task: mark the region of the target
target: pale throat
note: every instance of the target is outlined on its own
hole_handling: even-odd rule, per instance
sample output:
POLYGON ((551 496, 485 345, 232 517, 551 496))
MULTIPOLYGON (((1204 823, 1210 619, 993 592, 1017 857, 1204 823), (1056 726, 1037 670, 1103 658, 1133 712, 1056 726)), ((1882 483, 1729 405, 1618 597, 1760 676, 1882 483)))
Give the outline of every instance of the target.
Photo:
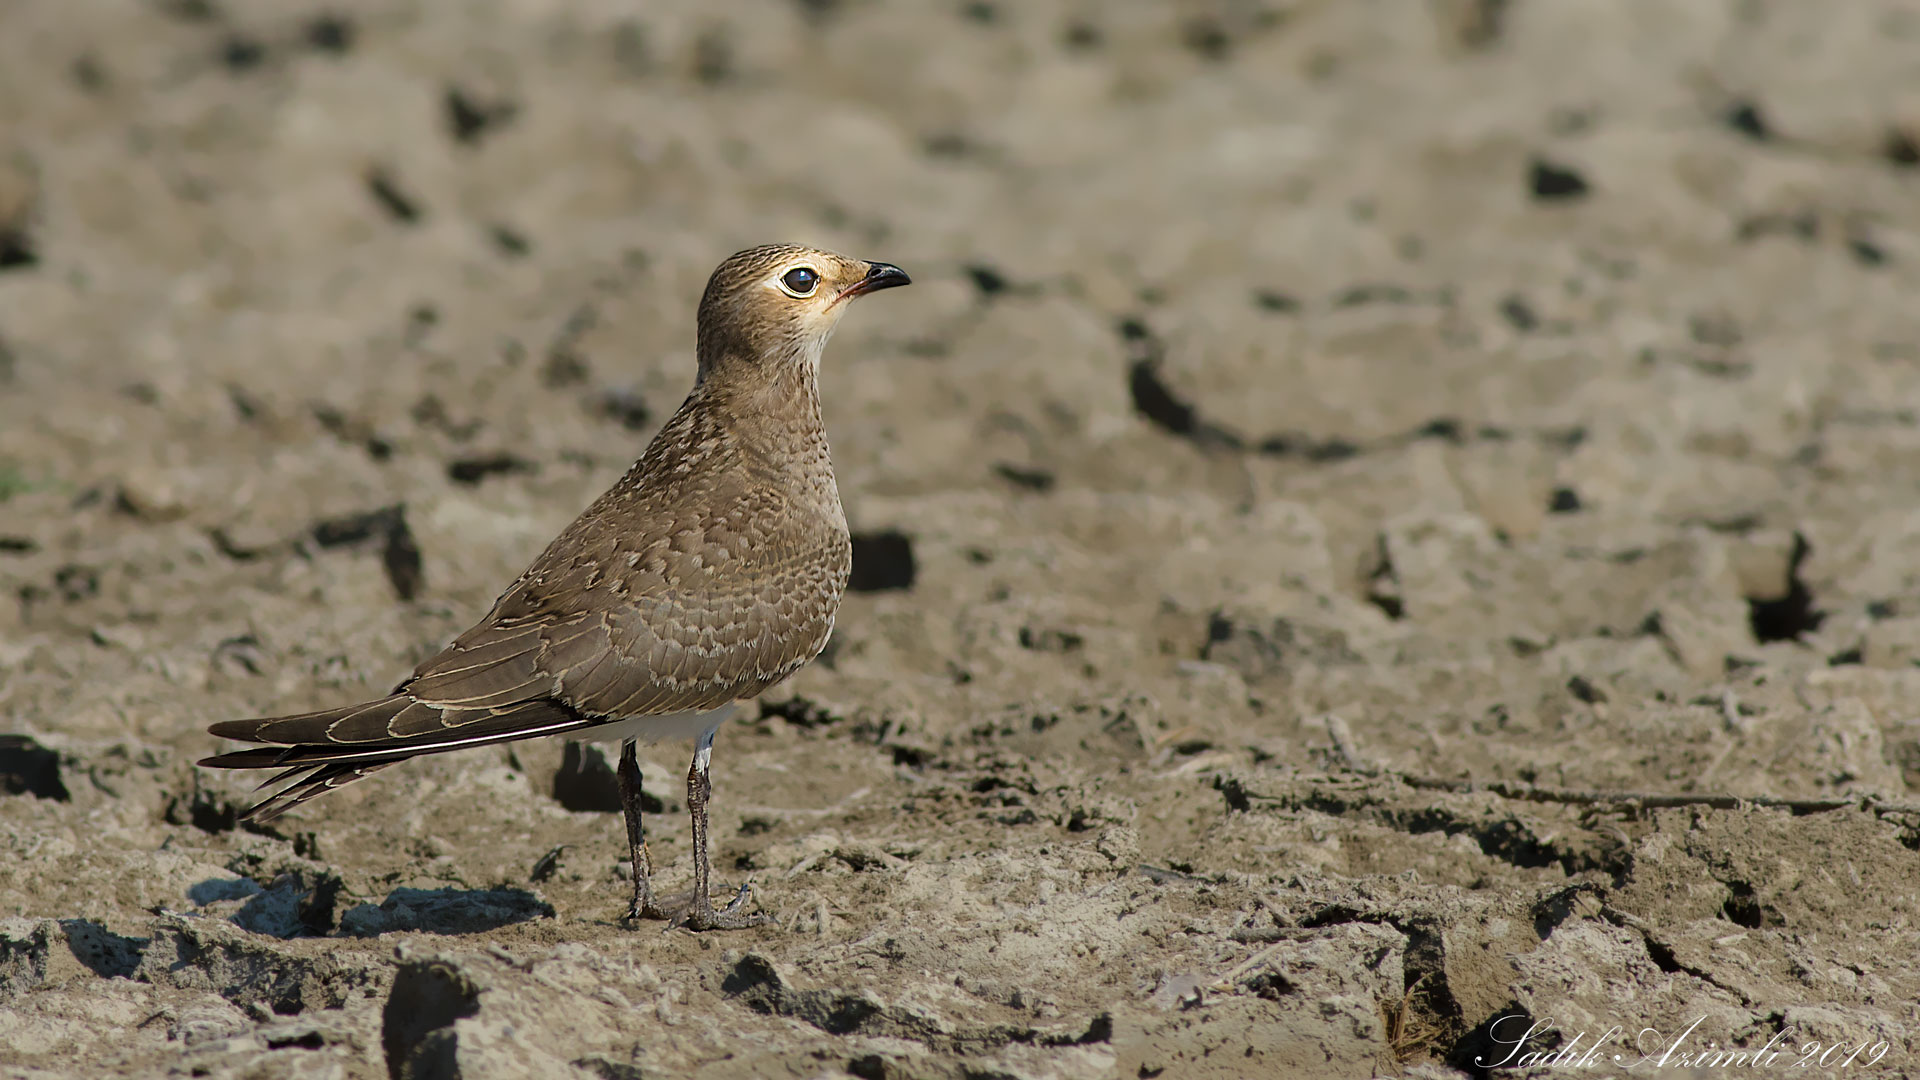
POLYGON ((809 373, 817 376, 821 365, 825 347, 839 321, 836 319, 821 331, 801 336, 794 344, 789 354, 794 362, 804 366, 809 373))

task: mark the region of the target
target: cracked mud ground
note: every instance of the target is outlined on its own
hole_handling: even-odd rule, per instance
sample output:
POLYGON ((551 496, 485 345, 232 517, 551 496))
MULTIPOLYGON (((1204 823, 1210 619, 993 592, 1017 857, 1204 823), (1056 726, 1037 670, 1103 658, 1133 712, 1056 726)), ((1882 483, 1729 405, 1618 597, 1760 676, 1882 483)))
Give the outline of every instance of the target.
MULTIPOLYGON (((1472 1075, 1531 1019, 1563 1032, 1696 1028, 1695 1045, 1886 1044, 1867 1076, 1920 1075, 1920 819, 1899 811, 1920 771, 1920 132, 1913 10, 1897 3, 1101 2, 580 4, 129 2, 10 4, 0 61, 0 1075, 11 1077, 1106 1077, 1472 1075), (549 537, 625 467, 689 383, 693 299, 719 256, 780 237, 900 262, 917 283, 852 319, 831 348, 823 386, 858 562, 831 654, 724 731, 715 758, 716 859, 782 926, 712 937, 621 928, 623 842, 603 756, 550 744, 449 756, 388 771, 264 828, 235 827, 245 778, 196 772, 210 720, 331 705, 377 692, 476 616, 549 537), (1407 780, 1855 802, 1834 810, 1552 804, 1407 780)), ((682 747, 648 754, 655 859, 670 887, 686 879, 682 747)))

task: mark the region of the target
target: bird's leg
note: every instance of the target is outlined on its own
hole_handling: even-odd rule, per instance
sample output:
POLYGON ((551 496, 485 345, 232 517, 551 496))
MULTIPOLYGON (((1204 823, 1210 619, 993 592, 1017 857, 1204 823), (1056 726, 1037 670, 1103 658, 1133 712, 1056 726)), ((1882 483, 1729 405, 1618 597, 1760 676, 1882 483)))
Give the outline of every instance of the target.
POLYGON ((709 827, 708 805, 711 792, 709 772, 713 730, 702 735, 688 773, 688 803, 692 824, 695 863, 693 887, 688 907, 670 923, 669 929, 682 924, 693 930, 740 929, 772 922, 771 915, 763 912, 747 913, 741 910, 749 898, 749 887, 743 884, 724 908, 715 909, 710 893, 710 868, 708 847, 709 827))
POLYGON ((652 867, 644 836, 641 805, 642 780, 637 760, 636 740, 626 740, 623 744, 617 774, 632 862, 633 898, 626 919, 653 918, 668 918, 671 913, 658 908, 652 893, 652 867))

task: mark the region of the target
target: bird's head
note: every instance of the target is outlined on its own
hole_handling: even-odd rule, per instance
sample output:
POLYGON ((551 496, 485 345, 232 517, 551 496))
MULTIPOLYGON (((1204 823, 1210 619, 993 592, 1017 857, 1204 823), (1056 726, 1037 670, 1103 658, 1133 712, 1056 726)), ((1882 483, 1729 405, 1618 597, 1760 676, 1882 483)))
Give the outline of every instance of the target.
POLYGON ((825 250, 792 245, 771 245, 740 251, 722 262, 709 279, 698 313, 698 353, 702 380, 720 368, 740 365, 773 376, 796 365, 810 373, 817 369, 824 345, 852 300, 864 294, 911 283, 907 274, 892 264, 859 260, 825 250))

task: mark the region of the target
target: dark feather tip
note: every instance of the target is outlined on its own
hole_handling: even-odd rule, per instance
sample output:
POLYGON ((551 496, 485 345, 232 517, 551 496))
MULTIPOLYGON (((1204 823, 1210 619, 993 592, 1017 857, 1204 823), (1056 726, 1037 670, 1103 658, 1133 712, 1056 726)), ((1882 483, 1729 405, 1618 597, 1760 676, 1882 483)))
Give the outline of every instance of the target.
POLYGON ((266 768, 282 765, 294 748, 288 747, 274 747, 235 751, 201 759, 196 763, 203 767, 236 769, 245 768, 266 768))
POLYGON ((262 741, 258 734, 259 729, 268 721, 261 719, 219 721, 209 726, 208 731, 217 737, 256 742, 262 741))

